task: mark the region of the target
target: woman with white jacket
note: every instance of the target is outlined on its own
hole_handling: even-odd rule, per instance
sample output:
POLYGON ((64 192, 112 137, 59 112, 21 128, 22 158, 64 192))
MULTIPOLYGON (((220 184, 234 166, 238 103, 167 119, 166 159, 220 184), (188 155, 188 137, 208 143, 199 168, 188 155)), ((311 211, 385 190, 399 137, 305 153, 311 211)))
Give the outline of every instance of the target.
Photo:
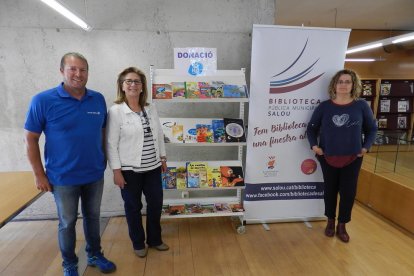
POLYGON ((163 199, 163 194, 161 178, 161 173, 167 170, 163 133, 155 106, 147 103, 148 92, 145 74, 140 70, 134 67, 128 67, 119 74, 117 82, 117 98, 114 105, 109 109, 106 130, 106 148, 108 161, 114 175, 114 182, 121 190, 130 237, 136 255, 143 258, 147 255, 148 248, 144 244, 164 252, 170 248, 163 242, 161 236, 161 226, 160 222, 163 199), (147 205, 146 236, 142 222, 141 210, 143 206, 141 198, 144 192, 147 205))

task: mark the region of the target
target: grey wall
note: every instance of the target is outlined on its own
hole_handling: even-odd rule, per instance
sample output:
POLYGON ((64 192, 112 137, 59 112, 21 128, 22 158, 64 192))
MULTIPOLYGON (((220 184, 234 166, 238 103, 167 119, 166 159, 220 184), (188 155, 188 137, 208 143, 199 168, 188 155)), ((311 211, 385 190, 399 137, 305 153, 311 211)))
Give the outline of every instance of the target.
MULTIPOLYGON (((275 0, 147 0, 143 1, 131 0, 68 0, 60 1, 87 20, 95 28, 90 32, 85 32, 38 0, 0 0, 0 90, 2 94, 0 105, 0 171, 12 171, 31 170, 25 155, 22 129, 28 104, 33 95, 56 85, 62 80, 59 71, 60 57, 68 51, 76 51, 85 55, 89 62, 90 68, 88 87, 103 92, 109 107, 115 97, 116 76, 124 68, 132 65, 142 68, 148 75, 150 63, 159 68, 173 68, 173 47, 210 47, 217 48, 218 58, 217 69, 235 69, 246 68, 250 73, 251 32, 253 24, 274 24, 275 0)), ((119 214, 123 213, 122 201, 117 190, 112 183, 112 173, 107 169, 102 209, 103 215, 119 214)), ((55 211, 52 195, 48 193, 21 214, 21 218, 35 218, 54 217, 55 211)), ((230 110, 228 116, 237 116, 237 110, 230 110)), ((161 115, 168 110, 162 109, 161 115)))

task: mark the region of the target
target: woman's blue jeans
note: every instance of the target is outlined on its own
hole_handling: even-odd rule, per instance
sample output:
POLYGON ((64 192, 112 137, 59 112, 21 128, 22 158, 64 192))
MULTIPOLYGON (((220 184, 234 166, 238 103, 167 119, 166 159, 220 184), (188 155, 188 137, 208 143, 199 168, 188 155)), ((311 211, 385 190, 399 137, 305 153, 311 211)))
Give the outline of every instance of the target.
POLYGON ((81 207, 83 218, 83 226, 86 243, 86 251, 89 257, 101 253, 100 228, 100 211, 104 180, 101 179, 95 182, 78 185, 53 185, 53 193, 55 200, 59 219, 58 234, 58 239, 63 261, 63 267, 77 264, 78 259, 75 253, 76 241, 76 232, 75 228, 78 214, 79 199, 81 199, 81 207))

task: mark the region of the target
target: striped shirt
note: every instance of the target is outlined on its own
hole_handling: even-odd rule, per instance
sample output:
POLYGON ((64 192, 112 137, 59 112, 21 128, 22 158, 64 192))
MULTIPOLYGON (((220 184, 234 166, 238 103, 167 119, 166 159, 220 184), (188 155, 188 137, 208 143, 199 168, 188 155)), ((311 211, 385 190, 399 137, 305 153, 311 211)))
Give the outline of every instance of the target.
POLYGON ((150 126, 150 122, 148 117, 145 111, 137 112, 135 113, 141 118, 142 125, 144 132, 144 138, 142 154, 141 161, 141 167, 126 166, 122 166, 122 170, 132 170, 135 172, 146 172, 155 169, 161 165, 160 161, 157 161, 155 148, 153 136, 150 126))

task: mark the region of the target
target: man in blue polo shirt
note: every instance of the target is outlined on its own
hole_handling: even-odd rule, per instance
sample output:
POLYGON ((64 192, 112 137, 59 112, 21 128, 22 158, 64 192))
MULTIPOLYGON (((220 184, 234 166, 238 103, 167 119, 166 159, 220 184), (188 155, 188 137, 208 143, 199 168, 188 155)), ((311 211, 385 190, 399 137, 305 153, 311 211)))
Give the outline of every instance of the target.
POLYGON ((36 186, 39 190, 52 192, 56 203, 59 220, 58 239, 63 260, 62 267, 65 275, 78 275, 78 259, 75 253, 76 239, 75 227, 77 219, 79 198, 81 199, 84 230, 89 266, 96 266, 104 273, 109 273, 115 271, 116 267, 114 263, 106 259, 101 251, 100 238, 100 208, 103 190, 103 179, 106 163, 103 148, 103 139, 107 110, 104 97, 98 92, 86 88, 88 77, 88 62, 80 53, 67 53, 61 58, 60 71, 63 77, 63 81, 59 86, 35 95, 30 104, 25 123, 25 136, 28 158, 34 173, 36 186), (45 146, 44 150, 45 170, 43 166, 40 154, 39 141, 42 131, 45 136, 45 146))

